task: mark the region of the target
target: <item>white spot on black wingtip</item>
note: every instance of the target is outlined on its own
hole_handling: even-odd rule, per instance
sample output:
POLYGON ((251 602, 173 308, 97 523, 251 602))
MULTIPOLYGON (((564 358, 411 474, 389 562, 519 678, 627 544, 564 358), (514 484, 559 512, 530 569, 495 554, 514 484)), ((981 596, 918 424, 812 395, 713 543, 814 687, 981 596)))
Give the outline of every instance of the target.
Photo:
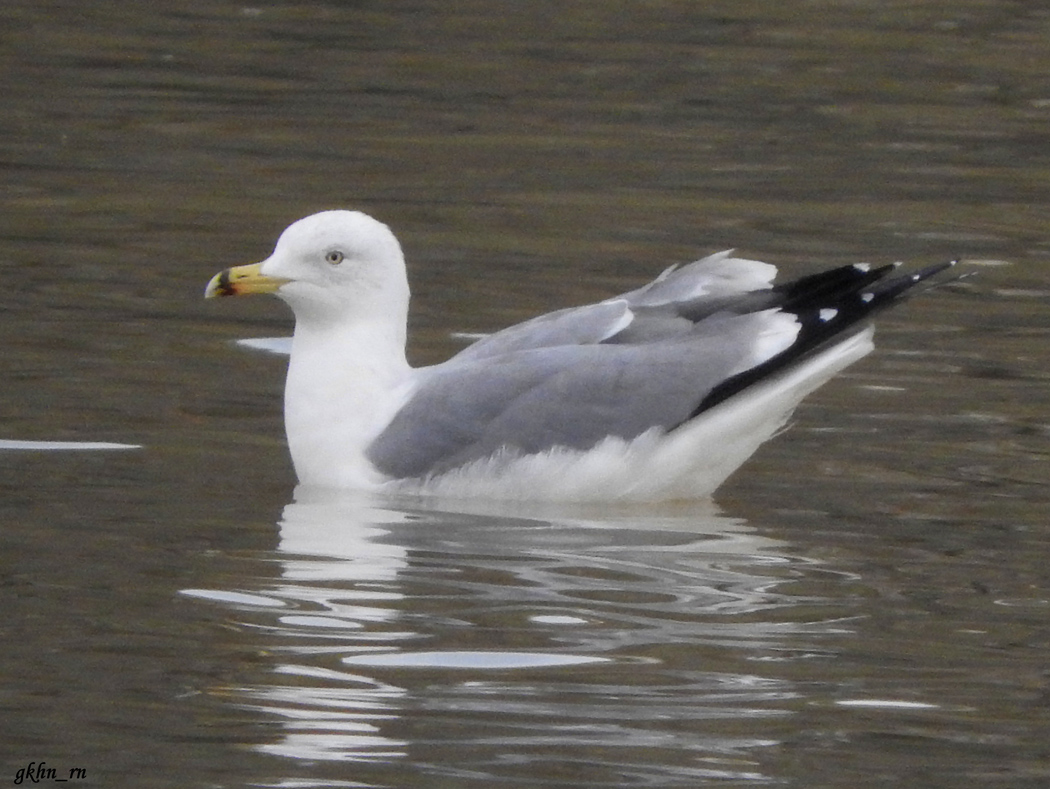
POLYGON ((823 308, 819 310, 818 316, 820 321, 826 323, 835 318, 838 314, 838 310, 831 308, 823 308))
POLYGON ((903 261, 897 261, 891 264, 890 265, 895 269, 900 267, 903 265, 903 261))
POLYGON ((917 274, 913 274, 910 278, 912 282, 918 282, 922 279, 921 275, 917 274))
POLYGON ((871 268, 871 264, 864 262, 859 263, 855 263, 852 267, 856 270, 864 273, 869 272, 871 268))
POLYGON ((875 296, 873 292, 867 292, 860 294, 861 301, 865 303, 869 303, 874 300, 875 296))

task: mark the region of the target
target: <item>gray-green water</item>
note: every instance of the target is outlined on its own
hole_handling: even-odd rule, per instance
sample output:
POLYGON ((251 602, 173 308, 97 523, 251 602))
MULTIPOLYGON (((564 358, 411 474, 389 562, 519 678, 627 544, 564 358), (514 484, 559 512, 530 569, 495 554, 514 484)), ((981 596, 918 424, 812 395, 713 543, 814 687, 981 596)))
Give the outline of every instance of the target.
POLYGON ((11 1, 0 10, 0 329, 3 339, 0 439, 127 442, 144 448, 111 452, 0 452, 0 754, 4 781, 40 762, 80 786, 677 787, 1044 787, 1050 779, 1050 596, 1048 329, 1050 280, 1050 14, 1038 4, 977 2, 839 3, 680 2, 80 3, 11 1), (730 246, 795 274, 840 262, 961 259, 979 276, 927 294, 882 319, 875 353, 805 403, 792 430, 765 447, 708 505, 560 511, 352 498, 296 501, 280 423, 281 358, 234 348, 233 339, 288 333, 288 314, 272 299, 203 303, 202 286, 218 268, 264 258, 282 227, 314 209, 360 207, 392 225, 406 247, 414 286, 411 357, 428 364, 462 347, 452 333, 490 330, 546 310, 603 297, 645 281, 666 265, 730 246))

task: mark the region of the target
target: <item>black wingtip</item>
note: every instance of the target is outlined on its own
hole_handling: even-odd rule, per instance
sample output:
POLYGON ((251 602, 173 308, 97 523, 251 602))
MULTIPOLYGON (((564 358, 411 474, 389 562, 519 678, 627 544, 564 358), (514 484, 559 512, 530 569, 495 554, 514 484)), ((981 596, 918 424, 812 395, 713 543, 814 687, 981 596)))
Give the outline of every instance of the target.
MULTIPOLYGON (((945 271, 957 265, 958 260, 950 260, 923 267, 910 273, 882 280, 869 290, 871 297, 868 301, 871 312, 884 308, 895 302, 918 285, 928 281, 945 271)), ((929 284, 933 287, 958 278, 929 284)))
MULTIPOLYGON (((723 382, 708 393, 691 414, 690 419, 762 380, 800 362, 850 334, 880 312, 898 303, 918 285, 927 282, 927 289, 946 283, 928 281, 956 265, 958 261, 952 260, 927 266, 906 274, 887 276, 899 267, 900 263, 870 268, 848 266, 804 277, 777 287, 785 298, 779 308, 796 316, 800 326, 799 334, 791 346, 768 360, 723 382)), ((961 277, 957 276, 947 281, 953 281, 961 277)))

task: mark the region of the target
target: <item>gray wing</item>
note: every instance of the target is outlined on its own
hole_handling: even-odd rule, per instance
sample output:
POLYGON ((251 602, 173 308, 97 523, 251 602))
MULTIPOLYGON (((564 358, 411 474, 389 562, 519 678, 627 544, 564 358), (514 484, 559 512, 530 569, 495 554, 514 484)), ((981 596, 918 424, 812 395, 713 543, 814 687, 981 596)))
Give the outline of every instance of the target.
POLYGON ((729 377, 752 364, 755 345, 769 326, 764 314, 739 316, 724 315, 706 320, 701 328, 660 341, 642 344, 601 343, 530 349, 477 359, 457 357, 426 372, 412 396, 368 449, 369 459, 383 472, 400 479, 437 474, 503 450, 524 455, 559 447, 587 450, 611 435, 629 440, 652 428, 670 429, 688 419, 705 396, 729 377))
MULTIPOLYGON (((458 354, 460 360, 478 360, 525 349, 597 343, 620 337, 620 341, 647 340, 690 331, 701 314, 709 314, 726 308, 727 304, 741 298, 752 299, 751 293, 768 294, 776 269, 770 264, 732 257, 730 250, 703 258, 682 267, 671 267, 646 286, 599 303, 552 312, 510 327, 478 341, 458 354)), ((760 306, 756 303, 735 312, 752 311, 760 306)))
POLYGON ((642 287, 621 295, 632 307, 655 306, 702 300, 706 298, 721 299, 733 295, 771 289, 777 268, 771 264, 732 256, 733 250, 727 250, 706 257, 681 267, 673 266, 667 269, 654 280, 642 287))
POLYGON ((482 339, 460 352, 455 359, 461 362, 482 360, 530 349, 599 343, 618 333, 633 321, 634 316, 625 299, 617 299, 581 307, 565 309, 543 315, 508 328, 482 339))
POLYGON ((441 365, 418 371, 415 391, 367 451, 378 469, 400 479, 439 473, 504 450, 529 455, 556 447, 588 449, 610 436, 631 439, 653 428, 669 430, 847 337, 876 312, 897 302, 907 291, 952 264, 936 264, 909 275, 883 279, 894 267, 844 266, 772 287, 773 266, 734 258, 724 253, 663 274, 647 286, 606 302, 545 315, 486 338, 441 365))

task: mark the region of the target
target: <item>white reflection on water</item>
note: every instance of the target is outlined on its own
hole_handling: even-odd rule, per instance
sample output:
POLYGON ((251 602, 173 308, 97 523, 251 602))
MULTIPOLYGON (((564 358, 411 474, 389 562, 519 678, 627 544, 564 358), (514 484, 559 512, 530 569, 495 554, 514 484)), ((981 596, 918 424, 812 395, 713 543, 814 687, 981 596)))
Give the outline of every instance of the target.
POLYGON ((343 658, 342 662, 347 665, 369 667, 480 669, 511 669, 556 667, 605 662, 609 659, 594 656, 559 654, 546 654, 538 652, 489 651, 451 651, 437 651, 399 652, 361 655, 343 658))
POLYGON ((902 710, 923 710, 938 709, 940 705, 930 703, 906 701, 889 699, 846 699, 834 701, 835 706, 859 708, 902 710))
MULTIPOLYGON (((236 345, 242 348, 270 353, 277 355, 287 356, 291 354, 292 337, 260 337, 258 338, 246 338, 234 341, 236 345)), ((474 342, 489 335, 482 333, 455 332, 451 334, 452 339, 468 342, 474 342)))
POLYGON ((92 451, 138 449, 143 448, 139 445, 103 442, 77 441, 36 441, 0 439, 0 450, 21 451, 92 451))
POLYGON ((265 636, 264 653, 272 657, 275 682, 240 690, 244 703, 281 721, 281 735, 256 747, 259 751, 300 760, 399 765, 400 775, 465 768, 481 782, 513 783, 517 776, 554 774, 586 755, 596 776, 638 772, 662 781, 730 777, 764 780, 751 751, 776 743, 743 723, 790 715, 786 702, 799 696, 790 681, 757 673, 765 660, 806 657, 800 637, 828 631, 828 624, 800 622, 792 610, 804 599, 777 591, 800 560, 783 555, 780 543, 755 535, 743 522, 696 508, 602 512, 600 508, 501 510, 463 502, 424 509, 420 502, 299 491, 280 521, 280 580, 256 588, 206 595, 244 612, 246 593, 286 605, 256 607, 251 625, 265 636))
POLYGON ((260 338, 246 338, 235 341, 235 344, 244 348, 285 356, 290 355, 292 337, 262 337, 260 338))

